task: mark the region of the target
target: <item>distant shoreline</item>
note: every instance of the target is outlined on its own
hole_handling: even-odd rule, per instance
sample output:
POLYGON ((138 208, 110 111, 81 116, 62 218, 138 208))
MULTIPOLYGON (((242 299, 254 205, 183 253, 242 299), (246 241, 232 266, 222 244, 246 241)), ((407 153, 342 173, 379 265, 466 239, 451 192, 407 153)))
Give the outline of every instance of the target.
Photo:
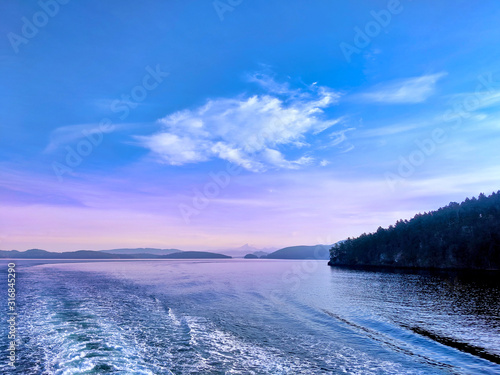
POLYGON ((453 272, 461 271, 468 272, 468 271, 475 272, 500 272, 500 269, 494 268, 489 269, 477 268, 464 268, 442 267, 425 267, 403 266, 379 265, 359 265, 337 264, 332 264, 328 261, 327 265, 333 268, 338 268, 358 270, 372 270, 389 271, 393 270, 406 271, 415 271, 444 272, 448 271, 453 272))

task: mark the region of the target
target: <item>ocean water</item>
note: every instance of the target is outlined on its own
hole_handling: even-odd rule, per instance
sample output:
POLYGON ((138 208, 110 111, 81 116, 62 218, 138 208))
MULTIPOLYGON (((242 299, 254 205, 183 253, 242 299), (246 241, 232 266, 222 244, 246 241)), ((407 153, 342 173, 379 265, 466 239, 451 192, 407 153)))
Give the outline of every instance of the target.
MULTIPOLYGON (((31 374, 399 374, 500 374, 500 287, 497 275, 419 274, 391 273, 330 268, 322 261, 233 260, 116 261, 38 264, 28 261, 17 261, 17 358, 15 371, 7 366, 7 324, 1 324, 0 373, 31 374)), ((3 284, 0 288, 1 320, 6 323, 6 262, 0 264, 3 284)))

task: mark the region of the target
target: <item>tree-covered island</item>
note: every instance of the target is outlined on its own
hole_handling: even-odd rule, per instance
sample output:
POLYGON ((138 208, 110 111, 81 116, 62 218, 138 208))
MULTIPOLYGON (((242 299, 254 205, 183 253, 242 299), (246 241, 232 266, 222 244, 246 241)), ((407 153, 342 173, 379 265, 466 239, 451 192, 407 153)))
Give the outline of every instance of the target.
POLYGON ((373 266, 454 269, 483 269, 500 270, 500 191, 487 196, 480 194, 478 198, 467 199, 461 204, 454 202, 435 211, 416 215, 410 220, 400 220, 386 229, 379 227, 375 233, 366 234, 337 243, 330 250, 330 260, 328 264, 332 266, 373 266))

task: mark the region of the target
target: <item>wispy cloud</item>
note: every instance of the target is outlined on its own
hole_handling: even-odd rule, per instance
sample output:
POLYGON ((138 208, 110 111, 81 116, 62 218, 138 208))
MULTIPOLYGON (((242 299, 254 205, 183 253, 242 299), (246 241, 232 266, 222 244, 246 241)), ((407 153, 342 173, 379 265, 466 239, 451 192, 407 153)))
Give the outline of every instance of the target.
POLYGON ((78 124, 76 125, 72 125, 59 127, 55 129, 51 132, 49 142, 45 149, 44 148, 44 153, 50 153, 55 151, 62 146, 69 144, 83 138, 99 133, 108 133, 114 131, 116 127, 116 125, 111 126, 103 128, 98 125, 100 124, 78 124))
POLYGON ((443 72, 435 74, 403 79, 379 85, 374 87, 370 90, 360 95, 360 97, 367 101, 381 103, 392 104, 415 103, 423 102, 432 95, 434 94, 437 81, 446 75, 448 73, 443 72))
POLYGON ((498 106, 500 103, 500 90, 492 90, 482 93, 468 92, 449 95, 450 99, 450 105, 457 104, 462 105, 462 107, 466 106, 466 112, 473 112, 480 109, 484 109, 498 106))
POLYGON ((320 133, 338 123, 340 119, 325 118, 324 109, 337 103, 340 94, 328 88, 313 84, 306 90, 291 89, 287 84, 278 83, 267 76, 252 76, 251 81, 256 82, 265 90, 265 94, 259 95, 212 99, 202 106, 191 110, 182 110, 169 115, 159 121, 163 127, 162 131, 149 136, 136 136, 141 145, 151 150, 161 162, 173 165, 202 162, 215 158, 223 159, 251 171, 261 171, 271 168, 293 169, 316 161, 305 152, 299 158, 289 159, 285 153, 292 148, 299 149, 308 147, 306 136, 320 133))
POLYGON ((331 141, 329 145, 332 146, 336 146, 345 141, 346 141, 347 138, 346 133, 349 131, 355 130, 355 128, 348 128, 342 130, 331 133, 330 136, 333 140, 331 141))
POLYGON ((500 91, 493 91, 495 92, 491 92, 480 99, 479 108, 486 108, 494 106, 497 106, 500 102, 500 91))
POLYGON ((379 127, 377 128, 365 130, 357 134, 361 137, 374 138, 386 137, 404 133, 411 132, 415 130, 426 128, 431 125, 432 125, 436 122, 423 120, 419 122, 394 124, 392 125, 379 127))

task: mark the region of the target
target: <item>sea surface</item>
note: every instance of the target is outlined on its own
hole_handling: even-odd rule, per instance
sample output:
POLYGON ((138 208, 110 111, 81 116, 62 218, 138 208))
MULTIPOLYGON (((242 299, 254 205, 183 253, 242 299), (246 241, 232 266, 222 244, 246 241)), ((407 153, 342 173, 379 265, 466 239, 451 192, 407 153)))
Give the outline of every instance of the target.
POLYGON ((0 263, 1 345, 0 374, 352 374, 500 374, 500 286, 497 274, 416 273, 380 272, 328 268, 326 261, 232 260, 111 261, 38 264, 34 261, 16 261, 17 345, 15 370, 7 366, 7 262, 0 263))

